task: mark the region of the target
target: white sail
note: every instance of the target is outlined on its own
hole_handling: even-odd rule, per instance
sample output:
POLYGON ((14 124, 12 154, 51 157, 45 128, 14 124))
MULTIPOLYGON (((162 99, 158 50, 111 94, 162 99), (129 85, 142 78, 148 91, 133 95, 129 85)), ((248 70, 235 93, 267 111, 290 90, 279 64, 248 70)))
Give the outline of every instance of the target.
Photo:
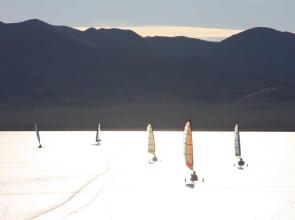
POLYGON ((240 140, 239 129, 239 125, 237 124, 235 125, 234 136, 235 152, 235 156, 239 158, 241 157, 241 153, 240 140))
POLYGON ((184 131, 184 155, 186 164, 189 169, 194 170, 193 149, 192 133, 191 122, 189 121, 185 124, 184 131))
POLYGON ((38 141, 41 146, 41 143, 39 131, 36 121, 35 124, 35 130, 38 141))
POLYGON ((96 138, 96 142, 100 142, 101 141, 100 134, 101 129, 100 126, 100 122, 97 127, 96 138))
POLYGON ((153 129, 151 125, 152 124, 148 124, 147 128, 148 136, 148 152, 154 155, 155 157, 155 142, 153 129))

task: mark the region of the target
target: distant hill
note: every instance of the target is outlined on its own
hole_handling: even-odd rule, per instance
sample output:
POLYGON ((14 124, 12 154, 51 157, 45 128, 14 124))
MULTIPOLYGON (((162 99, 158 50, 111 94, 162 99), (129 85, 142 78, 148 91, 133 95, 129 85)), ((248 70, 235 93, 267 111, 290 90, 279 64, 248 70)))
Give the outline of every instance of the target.
POLYGON ((261 27, 250 29, 219 42, 212 42, 184 37, 142 37, 131 30, 89 28, 83 32, 69 27, 51 25, 36 19, 18 23, 6 24, 0 23, 0 129, 30 129, 33 120, 40 120, 46 129, 90 129, 98 121, 104 121, 108 129, 136 129, 144 127, 147 121, 155 121, 160 129, 181 129, 183 121, 188 118, 196 119, 196 125, 201 129, 213 130, 220 129, 231 129, 238 119, 246 129, 265 130, 295 130, 295 121, 292 115, 295 109, 295 34, 261 27))

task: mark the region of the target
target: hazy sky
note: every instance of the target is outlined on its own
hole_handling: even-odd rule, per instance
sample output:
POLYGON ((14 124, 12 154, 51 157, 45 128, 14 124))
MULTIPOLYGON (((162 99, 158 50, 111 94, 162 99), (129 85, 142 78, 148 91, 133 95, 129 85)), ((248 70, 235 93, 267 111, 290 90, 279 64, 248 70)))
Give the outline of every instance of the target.
POLYGON ((38 18, 53 24, 62 24, 75 27, 86 26, 141 26, 145 25, 158 26, 188 26, 218 28, 241 29, 245 29, 257 26, 266 26, 275 28, 280 30, 295 31, 295 0, 192 0, 0 0, 0 21, 7 22, 17 22, 32 18, 38 18))

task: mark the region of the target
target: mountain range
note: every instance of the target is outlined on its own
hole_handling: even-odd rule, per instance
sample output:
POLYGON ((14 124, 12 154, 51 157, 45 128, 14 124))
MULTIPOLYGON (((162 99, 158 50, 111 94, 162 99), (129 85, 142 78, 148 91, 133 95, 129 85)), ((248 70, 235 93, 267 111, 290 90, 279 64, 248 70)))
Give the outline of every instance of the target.
POLYGON ((238 120, 245 130, 295 130, 295 120, 293 116, 295 108, 295 34, 262 27, 253 28, 232 36, 219 42, 213 42, 184 37, 143 37, 130 30, 90 28, 84 31, 64 26, 51 25, 36 19, 16 23, 0 23, 0 130, 24 130, 31 129, 34 120, 38 120, 44 129, 67 129, 71 130, 92 129, 98 121, 104 122, 106 129, 143 129, 149 121, 154 122, 159 129, 182 129, 185 119, 192 119, 195 123, 196 129, 211 130, 230 130, 238 120))

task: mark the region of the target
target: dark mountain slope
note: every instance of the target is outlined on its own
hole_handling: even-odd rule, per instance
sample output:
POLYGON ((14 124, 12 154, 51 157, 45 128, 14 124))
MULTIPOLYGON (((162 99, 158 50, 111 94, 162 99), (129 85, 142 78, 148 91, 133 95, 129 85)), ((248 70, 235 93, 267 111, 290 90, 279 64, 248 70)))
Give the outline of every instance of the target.
MULTIPOLYGON (((19 23, 11 24, 0 23, 0 111, 2 119, 6 118, 1 127, 22 125, 26 128, 28 121, 20 122, 20 117, 25 117, 30 120, 35 118, 28 112, 33 111, 36 117, 46 110, 48 117, 52 118, 56 108, 62 115, 66 112, 71 112, 67 119, 50 120, 50 123, 56 123, 60 126, 68 120, 77 121, 77 127, 85 127, 92 119, 101 118, 108 120, 116 118, 118 124, 121 119, 114 115, 124 113, 126 117, 120 123, 126 123, 133 118, 144 121, 152 119, 163 123, 167 127, 174 127, 178 117, 182 120, 186 117, 195 117, 201 120, 212 120, 211 125, 217 127, 216 123, 229 124, 234 120, 256 121, 273 126, 272 117, 278 117, 276 121, 289 128, 295 125, 294 121, 288 122, 288 118, 280 119, 280 111, 285 113, 284 117, 294 110, 295 89, 295 34, 282 32, 267 28, 254 28, 240 33, 217 43, 183 37, 142 37, 132 31, 116 29, 89 29, 81 31, 68 27, 51 25, 35 19, 19 23), (82 123, 84 116, 81 112, 97 112, 88 118, 86 125, 82 123), (267 106, 268 114, 260 121, 261 113, 267 106), (218 109, 218 117, 213 116, 216 111, 209 113, 208 109, 218 109), (131 106, 137 106, 135 112, 131 106), (204 110, 194 111, 198 107, 204 110)), ((130 123, 130 128, 137 123, 130 123)))

